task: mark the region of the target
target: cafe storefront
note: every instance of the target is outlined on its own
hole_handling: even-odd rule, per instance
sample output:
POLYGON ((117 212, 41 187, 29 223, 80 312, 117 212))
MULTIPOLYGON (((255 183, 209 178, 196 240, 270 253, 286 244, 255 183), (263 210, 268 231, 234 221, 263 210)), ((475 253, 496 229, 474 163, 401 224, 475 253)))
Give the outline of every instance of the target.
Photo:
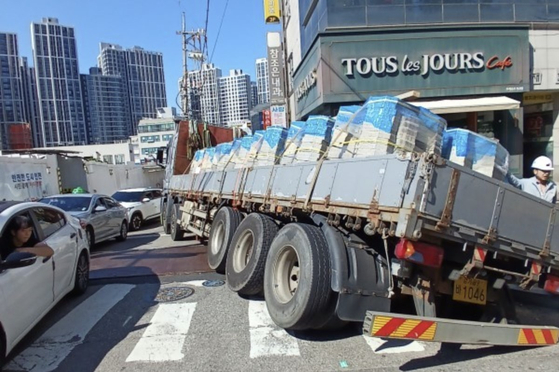
POLYGON ((343 105, 363 103, 369 96, 396 95, 414 91, 414 102, 444 117, 450 127, 466 128, 500 141, 511 154, 510 169, 515 175, 525 174, 524 152, 543 154, 552 147, 544 140, 553 128, 553 119, 548 117, 551 102, 540 102, 524 107, 526 95, 531 92, 529 28, 522 26, 479 26, 461 28, 444 26, 425 28, 395 28, 362 32, 325 32, 319 35, 304 57, 293 75, 294 105, 291 119, 300 120, 311 114, 336 115, 338 108, 343 105), (541 132, 536 131, 534 122, 543 122, 541 132), (524 127, 526 121, 531 126, 527 132, 524 127))

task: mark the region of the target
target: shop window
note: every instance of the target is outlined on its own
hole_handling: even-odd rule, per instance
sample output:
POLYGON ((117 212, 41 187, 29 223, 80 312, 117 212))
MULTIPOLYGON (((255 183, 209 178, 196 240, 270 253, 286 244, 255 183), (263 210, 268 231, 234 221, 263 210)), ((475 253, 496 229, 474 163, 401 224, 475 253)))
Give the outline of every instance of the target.
POLYGON ((442 7, 439 5, 407 5, 406 8, 406 24, 427 23, 437 23, 442 22, 442 7))
POLYGON ((371 6, 371 5, 367 7, 367 24, 370 26, 382 25, 397 24, 405 24, 405 9, 403 5, 397 5, 371 6))
POLYGON ((480 18, 481 22, 514 22, 514 17, 513 4, 480 4, 480 18))
POLYGON ((445 4, 443 10, 444 18, 444 22, 478 22, 479 18, 478 5, 468 4, 455 4, 449 5, 445 4))

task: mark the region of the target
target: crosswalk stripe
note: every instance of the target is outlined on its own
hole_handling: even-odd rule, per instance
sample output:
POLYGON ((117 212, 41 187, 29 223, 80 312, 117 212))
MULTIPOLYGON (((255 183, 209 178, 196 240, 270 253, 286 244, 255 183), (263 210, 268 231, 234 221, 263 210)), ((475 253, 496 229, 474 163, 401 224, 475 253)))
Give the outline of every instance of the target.
POLYGON ((398 340, 385 340, 380 338, 365 336, 364 334, 363 337, 368 345, 374 353, 381 354, 392 354, 408 352, 420 352, 425 350, 425 349, 422 343, 416 341, 398 340))
POLYGON ((82 343, 85 337, 95 325, 111 308, 125 297, 136 285, 115 284, 104 286, 80 304, 48 330, 31 345, 5 367, 9 370, 16 370, 49 372, 57 369, 59 365, 71 352, 76 346, 82 343))
POLYGON ((275 325, 268 312, 264 301, 254 301, 250 300, 248 309, 250 333, 250 358, 254 358, 273 355, 300 356, 300 352, 298 343, 296 339, 284 330, 279 328, 275 325))
POLYGON ((184 355, 182 351, 184 344, 197 303, 165 303, 159 305, 149 325, 131 353, 126 360, 126 362, 139 361, 171 361, 183 359, 184 355))

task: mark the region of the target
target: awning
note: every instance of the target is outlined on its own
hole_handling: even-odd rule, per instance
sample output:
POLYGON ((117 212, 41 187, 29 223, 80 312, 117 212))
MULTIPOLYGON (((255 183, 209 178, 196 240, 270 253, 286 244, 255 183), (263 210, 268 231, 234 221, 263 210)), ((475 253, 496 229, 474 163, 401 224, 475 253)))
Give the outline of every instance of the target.
POLYGON ((503 110, 518 109, 520 106, 520 102, 505 96, 501 96, 497 97, 490 97, 470 99, 444 100, 416 102, 409 102, 414 105, 426 108, 436 114, 462 113, 469 112, 494 111, 503 110))

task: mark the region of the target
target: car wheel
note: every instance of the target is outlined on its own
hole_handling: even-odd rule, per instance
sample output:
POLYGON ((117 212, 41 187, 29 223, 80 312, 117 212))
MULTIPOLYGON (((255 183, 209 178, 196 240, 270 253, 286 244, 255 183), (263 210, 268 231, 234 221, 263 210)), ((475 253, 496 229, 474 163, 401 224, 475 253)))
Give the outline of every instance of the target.
POLYGON ((290 330, 304 330, 323 327, 331 317, 330 306, 334 292, 330 288, 331 274, 330 259, 326 239, 318 227, 299 223, 290 223, 280 230, 272 243, 268 255, 264 275, 264 289, 266 305, 272 319, 278 326, 290 330))
POLYGON ((89 281, 89 261, 88 256, 84 251, 79 257, 75 275, 75 283, 73 291, 73 294, 80 295, 84 293, 87 289, 89 281))
POLYGON ((130 222, 130 231, 134 231, 139 229, 141 226, 143 222, 143 220, 141 214, 137 212, 133 214, 131 219, 130 222))
POLYGON ((87 226, 86 231, 86 238, 88 242, 90 250, 92 248, 95 243, 95 237, 93 229, 91 226, 87 226))
POLYGON ((120 234, 117 238, 118 241, 124 241, 127 239, 128 233, 128 226, 126 222, 127 221, 123 221, 120 228, 120 234))
POLYGON ((271 217, 257 213, 251 213, 241 222, 234 235, 230 245, 226 265, 226 274, 228 287, 233 291, 237 292, 244 295, 255 295, 261 293, 263 289, 264 272, 267 255, 271 244, 279 229, 277 224, 271 217))
POLYGON ((227 254, 229 247, 235 232, 242 220, 242 215, 239 211, 229 207, 222 207, 216 214, 212 222, 208 242, 207 251, 208 263, 209 267, 219 273, 225 273, 227 254))

